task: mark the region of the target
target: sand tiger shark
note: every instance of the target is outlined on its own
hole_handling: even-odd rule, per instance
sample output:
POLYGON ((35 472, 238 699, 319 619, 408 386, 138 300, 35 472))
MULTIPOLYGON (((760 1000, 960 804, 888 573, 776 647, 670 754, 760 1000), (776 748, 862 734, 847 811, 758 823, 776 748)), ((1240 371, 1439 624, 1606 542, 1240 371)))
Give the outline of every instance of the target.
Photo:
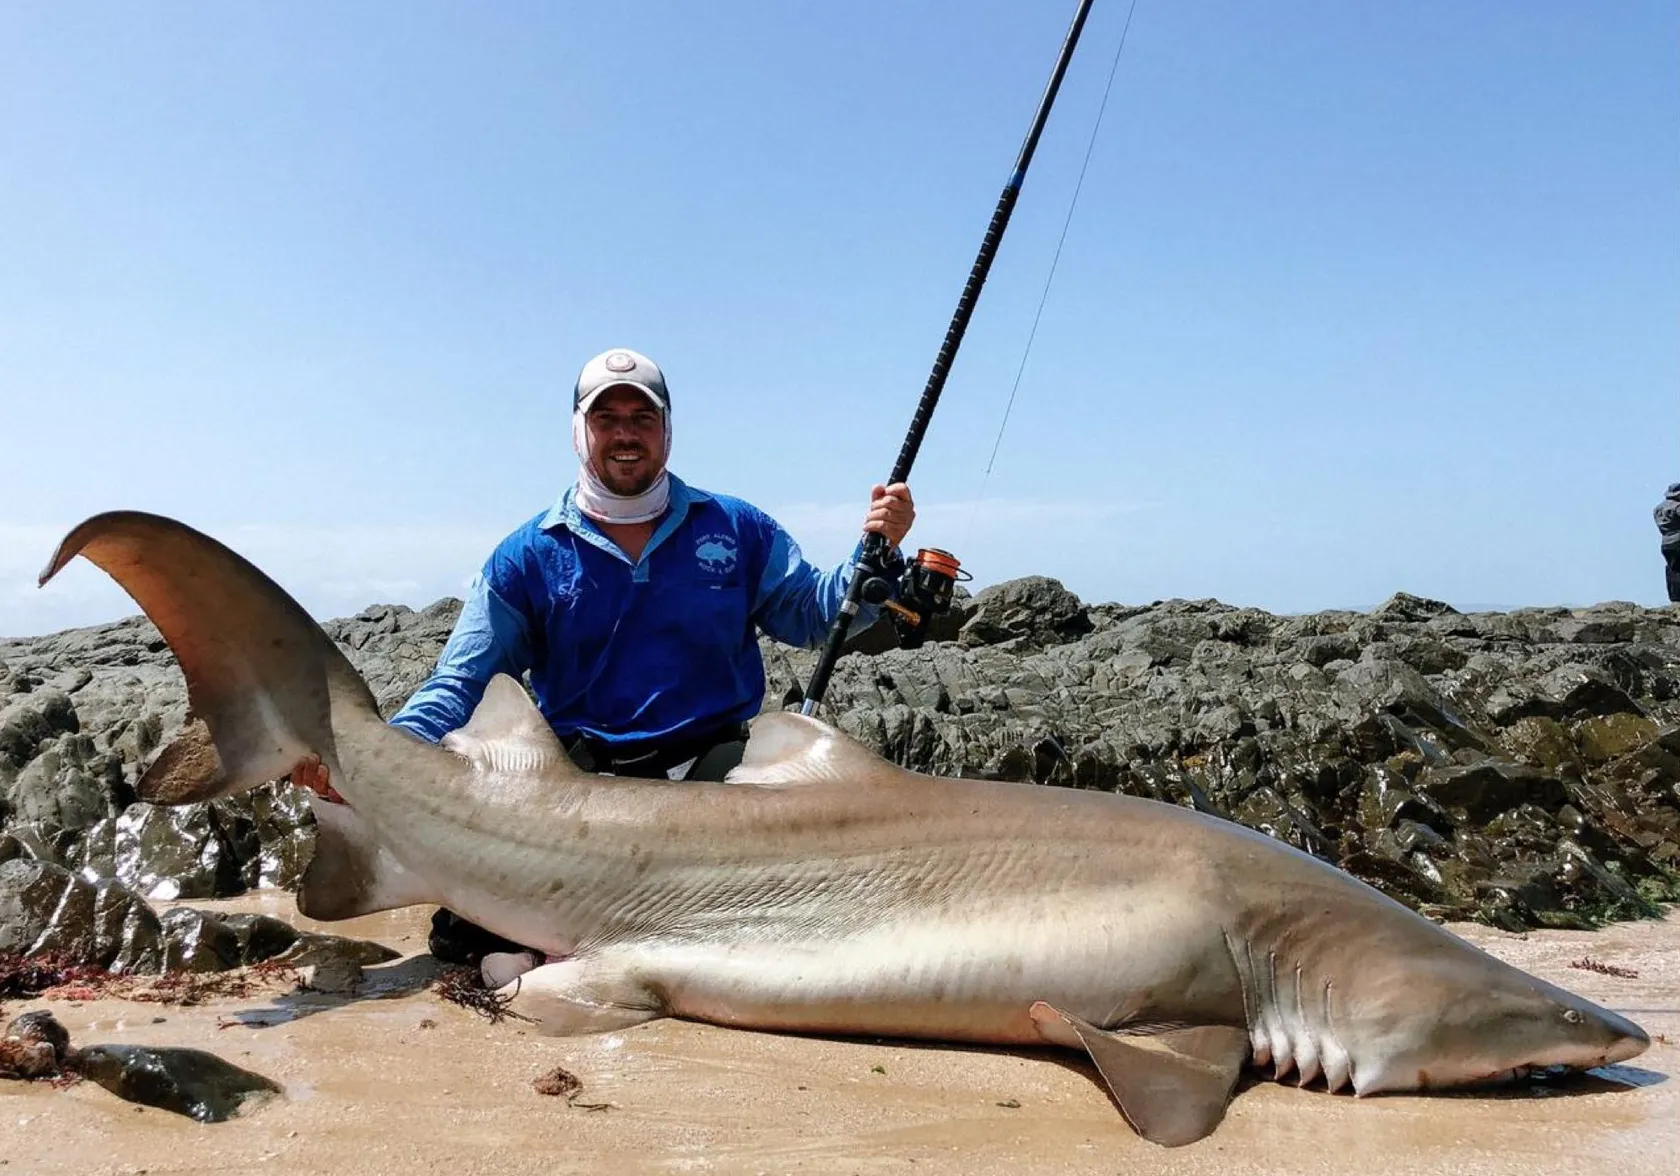
POLYGON ((1649 1038, 1630 1020, 1498 960, 1325 862, 1242 826, 1161 802, 1106 793, 922 775, 894 765, 824 722, 786 712, 755 719, 742 764, 725 784, 673 784, 586 774, 576 768, 520 685, 505 676, 492 681, 467 725, 435 746, 383 722, 368 685, 305 610, 254 565, 211 538, 166 517, 121 511, 94 516, 68 533, 40 579, 43 584, 78 554, 107 571, 135 600, 167 639, 186 680, 192 716, 137 785, 145 800, 176 805, 229 795, 284 775, 306 753, 320 756, 347 805, 317 802, 318 848, 298 887, 299 910, 326 920, 432 902, 549 956, 508 988, 518 1009, 558 1035, 617 1030, 663 1016, 764 1030, 1065 1048, 1087 1052, 1130 1126, 1159 1145, 1189 1144, 1218 1127, 1243 1067, 1359 1095, 1496 1083, 1542 1068, 1589 1068, 1639 1055, 1649 1038))

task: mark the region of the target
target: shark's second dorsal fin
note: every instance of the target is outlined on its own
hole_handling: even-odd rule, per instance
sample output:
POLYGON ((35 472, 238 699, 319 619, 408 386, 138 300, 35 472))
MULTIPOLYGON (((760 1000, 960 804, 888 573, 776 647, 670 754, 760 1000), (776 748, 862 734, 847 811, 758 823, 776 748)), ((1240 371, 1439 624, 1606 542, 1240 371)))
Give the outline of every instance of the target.
POLYGON ((909 774, 841 731, 814 718, 790 712, 773 712, 754 718, 741 763, 727 774, 726 782, 767 786, 795 786, 875 777, 884 772, 909 774))
POLYGON ((543 715, 516 680, 505 674, 496 674, 491 680, 466 726, 444 736, 440 746, 470 760, 482 769, 517 772, 555 771, 561 774, 579 774, 543 715))

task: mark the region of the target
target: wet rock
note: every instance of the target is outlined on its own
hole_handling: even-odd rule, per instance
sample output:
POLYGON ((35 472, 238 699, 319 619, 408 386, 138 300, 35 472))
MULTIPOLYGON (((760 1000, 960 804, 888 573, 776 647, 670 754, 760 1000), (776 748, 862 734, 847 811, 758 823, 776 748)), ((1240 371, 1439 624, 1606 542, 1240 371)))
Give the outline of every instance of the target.
POLYGON ((208 808, 216 814, 216 825, 227 840, 233 861, 237 862, 244 887, 294 889, 313 853, 315 827, 307 792, 286 784, 270 784, 236 796, 209 803, 208 808))
POLYGON ((1602 764, 1640 749, 1652 743, 1658 735, 1658 724, 1646 716, 1627 713, 1612 714, 1584 719, 1576 728, 1576 741, 1582 756, 1588 763, 1602 764))
POLYGON ((1565 767, 1578 767, 1580 758, 1577 746, 1568 729, 1554 718, 1526 717, 1516 721, 1504 732, 1503 744, 1518 759, 1554 773, 1565 767))
POLYGON ((167 910, 159 917, 164 939, 164 970, 203 973, 224 971, 245 963, 239 935, 222 920, 210 914, 189 908, 181 907, 167 910))
POLYGON ((162 924, 143 898, 110 879, 89 882, 50 862, 16 859, 0 864, 0 954, 26 955, 57 951, 79 962, 116 971, 156 972, 163 966, 162 924))
POLYGON ((262 1075, 241 1068, 203 1050, 104 1044, 85 1047, 74 1054, 73 1063, 78 1073, 125 1100, 171 1111, 205 1123, 225 1121, 282 1092, 279 1084, 262 1075))
POLYGON ((1555 811, 1565 803, 1567 796, 1564 786, 1556 777, 1530 765, 1489 761, 1475 764, 1424 768, 1418 782, 1419 790, 1445 809, 1462 813, 1470 822, 1485 823, 1520 805, 1530 804, 1555 811))
POLYGON ((168 808, 137 802, 116 817, 102 822, 87 831, 71 864, 89 876, 114 877, 148 898, 163 900, 221 897, 241 893, 245 888, 245 872, 212 805, 199 805, 168 808))
POLYGON ((14 1019, 0 1036, 0 1078, 6 1078, 30 1080, 57 1076, 61 1073, 69 1057, 69 1034, 49 1011, 38 1010, 25 1013, 14 1019))
POLYGON ((399 958, 399 953, 376 942, 303 932, 292 945, 272 958, 276 962, 301 969, 306 986, 320 991, 341 993, 354 991, 363 980, 363 968, 399 958))
POLYGON ((221 923, 233 937, 236 957, 240 963, 248 965, 273 959, 290 949, 299 940, 300 932, 283 920, 267 915, 243 913, 217 915, 221 923))

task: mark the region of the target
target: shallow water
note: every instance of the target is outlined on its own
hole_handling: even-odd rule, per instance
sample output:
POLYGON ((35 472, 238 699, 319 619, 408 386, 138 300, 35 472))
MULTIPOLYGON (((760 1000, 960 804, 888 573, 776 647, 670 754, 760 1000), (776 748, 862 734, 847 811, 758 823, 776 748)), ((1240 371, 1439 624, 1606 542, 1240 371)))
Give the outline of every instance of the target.
MULTIPOLYGON (((1172 1151, 1145 1144, 1126 1127, 1090 1068, 1070 1052, 1019 1052, 778 1036, 666 1021, 589 1039, 548 1039, 513 1021, 493 1025, 426 992, 427 956, 368 969, 370 983, 358 999, 274 994, 183 1009, 122 1001, 10 1003, 4 1015, 50 1006, 79 1045, 112 1042, 203 1048, 282 1083, 286 1095, 232 1121, 210 1126, 122 1102, 89 1082, 61 1091, 42 1084, 0 1083, 0 1173, 243 1173, 740 1172, 907 1172, 1390 1173, 1675 1172, 1680 1141, 1680 914, 1661 922, 1622 924, 1597 933, 1541 932, 1522 938, 1475 926, 1454 929, 1508 960, 1630 1016, 1663 1041, 1625 1065, 1558 1083, 1526 1084, 1494 1095, 1354 1098, 1258 1082, 1241 1089, 1223 1126, 1207 1141, 1172 1151), (559 1066, 582 1080, 576 1104, 535 1093, 532 1082, 559 1066), (1570 966, 1583 957, 1640 973, 1625 979, 1570 966)), ((308 928, 382 940, 410 955, 424 951, 428 910, 412 909, 326 926, 299 918, 286 895, 267 894, 208 906, 275 913, 308 928)))

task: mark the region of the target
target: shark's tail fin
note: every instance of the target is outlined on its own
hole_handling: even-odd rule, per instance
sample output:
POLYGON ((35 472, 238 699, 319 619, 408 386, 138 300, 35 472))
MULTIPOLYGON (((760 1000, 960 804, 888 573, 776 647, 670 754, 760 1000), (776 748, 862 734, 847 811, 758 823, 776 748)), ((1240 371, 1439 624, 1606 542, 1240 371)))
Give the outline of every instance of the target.
POLYGON ((219 542, 170 518, 128 511, 97 514, 68 533, 39 579, 42 585, 79 554, 112 575, 156 625, 174 653, 185 677, 192 716, 185 731, 154 763, 137 787, 142 798, 158 803, 183 804, 235 793, 287 773, 301 756, 312 752, 335 763, 334 722, 379 721, 377 705, 366 685, 340 651, 301 606, 255 566, 219 542))

